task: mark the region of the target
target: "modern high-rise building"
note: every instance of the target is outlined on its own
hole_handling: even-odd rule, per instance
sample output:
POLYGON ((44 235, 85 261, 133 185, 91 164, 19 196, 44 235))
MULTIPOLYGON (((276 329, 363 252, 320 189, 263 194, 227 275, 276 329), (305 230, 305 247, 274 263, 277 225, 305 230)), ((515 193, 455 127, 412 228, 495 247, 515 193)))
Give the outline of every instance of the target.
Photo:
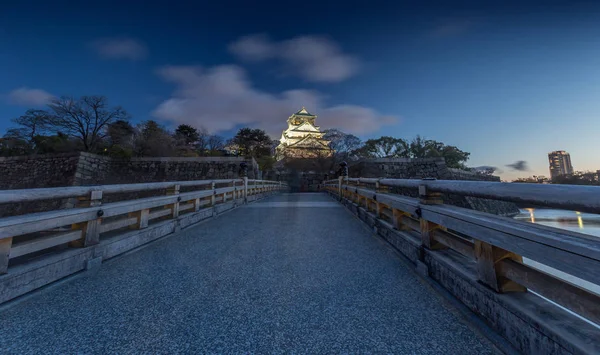
POLYGON ((562 151, 554 151, 548 154, 549 161, 549 165, 551 180, 561 175, 568 175, 573 174, 573 169, 569 153, 562 151))

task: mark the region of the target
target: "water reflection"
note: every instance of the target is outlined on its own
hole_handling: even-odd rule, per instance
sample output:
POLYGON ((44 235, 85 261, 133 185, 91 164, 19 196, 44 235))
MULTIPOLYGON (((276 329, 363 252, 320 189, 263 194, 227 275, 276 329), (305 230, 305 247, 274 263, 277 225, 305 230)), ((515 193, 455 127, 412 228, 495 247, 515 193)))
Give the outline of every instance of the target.
MULTIPOLYGON (((544 209, 526 208, 521 210, 520 214, 514 217, 516 219, 547 226, 573 231, 598 237, 600 237, 600 215, 596 214, 592 214, 575 211, 560 210, 554 209, 544 209)), ((524 263, 562 279, 600 295, 600 286, 537 262, 523 257, 524 263)))
POLYGON ((520 210, 520 214, 514 217, 517 219, 530 222, 554 227, 578 232, 595 236, 600 237, 600 215, 587 213, 576 211, 572 211, 552 209, 544 209, 526 208, 520 210))

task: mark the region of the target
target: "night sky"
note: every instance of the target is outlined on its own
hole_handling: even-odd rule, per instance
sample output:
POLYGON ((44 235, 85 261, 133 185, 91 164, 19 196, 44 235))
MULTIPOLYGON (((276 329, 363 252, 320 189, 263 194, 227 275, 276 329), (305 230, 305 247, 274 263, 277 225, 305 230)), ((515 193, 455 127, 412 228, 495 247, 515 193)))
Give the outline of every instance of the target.
POLYGON ((418 134, 456 146, 472 153, 468 166, 487 165, 501 167, 503 179, 539 174, 548 175, 547 153, 556 149, 569 151, 575 170, 600 170, 600 2, 557 1, 507 1, 435 2, 419 1, 251 2, 105 1, 92 4, 60 1, 8 1, 0 3, 0 134, 28 108, 41 107, 53 96, 107 95, 111 104, 124 106, 132 115, 134 123, 153 118, 172 128, 184 122, 227 136, 244 126, 263 128, 277 140, 289 115, 304 106, 317 117, 321 129, 336 128, 366 138, 388 135, 410 139, 418 134), (515 172, 505 166, 518 160, 528 161, 530 171, 515 172))

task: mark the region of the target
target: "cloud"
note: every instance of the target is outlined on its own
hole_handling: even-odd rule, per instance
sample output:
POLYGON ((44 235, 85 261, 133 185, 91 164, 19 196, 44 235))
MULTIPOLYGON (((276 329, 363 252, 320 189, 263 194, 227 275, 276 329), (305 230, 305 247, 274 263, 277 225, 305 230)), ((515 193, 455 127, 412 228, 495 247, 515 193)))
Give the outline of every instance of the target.
POLYGON ((499 174, 497 173, 502 173, 503 171, 494 166, 487 166, 483 165, 485 166, 480 166, 471 168, 473 171, 483 173, 487 172, 492 173, 494 173, 499 174))
POLYGON ((252 61, 260 61, 272 58, 276 56, 276 44, 272 43, 266 34, 256 34, 242 37, 229 45, 229 50, 236 55, 245 60, 252 61))
POLYGON ((210 68, 204 68, 196 66, 170 66, 159 69, 158 73, 164 80, 174 83, 177 88, 172 97, 162 102, 153 112, 153 116, 178 124, 187 124, 205 127, 211 132, 228 130, 240 125, 245 125, 265 129, 273 138, 277 138, 286 126, 286 119, 304 105, 310 112, 320 115, 316 122, 326 128, 338 128, 348 133, 359 134, 372 133, 383 126, 397 123, 397 118, 380 114, 372 109, 354 105, 325 106, 323 100, 323 95, 315 91, 299 89, 286 91, 274 94, 265 92, 252 87, 243 69, 235 65, 223 65, 210 68))
POLYGON ((528 165, 526 161, 519 160, 512 164, 505 165, 513 170, 520 171, 527 171, 529 170, 528 165))
POLYGON ((343 53, 337 44, 328 38, 316 36, 301 36, 279 42, 272 42, 266 34, 244 36, 231 44, 228 49, 243 60, 252 61, 262 61, 270 59, 275 59, 282 62, 285 72, 301 77, 308 81, 317 82, 341 82, 357 73, 359 66, 359 61, 354 57, 343 53))
POLYGON ((91 49, 98 53, 102 57, 106 59, 128 59, 134 61, 146 58, 148 54, 148 50, 144 43, 132 38, 103 38, 95 41, 90 44, 91 49))
POLYGON ((8 95, 8 99, 9 103, 17 105, 26 106, 42 106, 50 102, 55 96, 41 89, 31 89, 26 87, 22 87, 11 91, 8 95))

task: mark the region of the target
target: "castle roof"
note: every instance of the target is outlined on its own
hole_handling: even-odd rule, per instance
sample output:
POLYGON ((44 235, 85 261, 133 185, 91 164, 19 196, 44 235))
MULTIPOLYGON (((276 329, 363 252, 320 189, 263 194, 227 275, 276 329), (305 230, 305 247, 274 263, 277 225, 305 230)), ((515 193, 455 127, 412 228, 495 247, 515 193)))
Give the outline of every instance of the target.
POLYGON ((303 108, 293 115, 304 116, 316 117, 316 115, 311 114, 307 111, 305 107, 301 107, 303 108))

